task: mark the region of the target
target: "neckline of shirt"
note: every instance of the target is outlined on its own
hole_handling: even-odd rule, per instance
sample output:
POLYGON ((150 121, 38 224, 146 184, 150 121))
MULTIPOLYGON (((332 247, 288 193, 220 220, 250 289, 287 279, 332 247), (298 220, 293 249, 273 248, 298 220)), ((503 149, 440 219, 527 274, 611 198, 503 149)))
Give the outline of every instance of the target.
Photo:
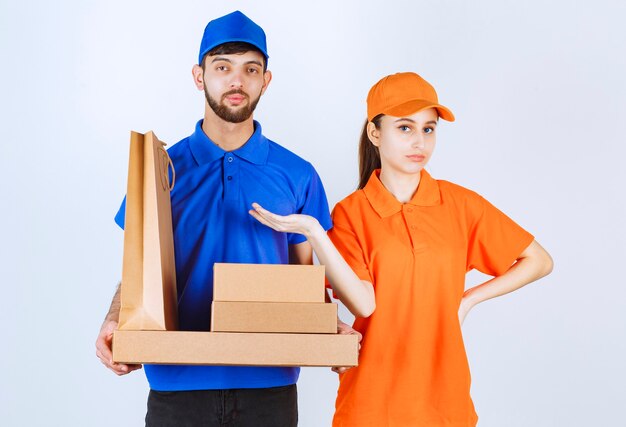
POLYGON ((228 152, 222 149, 209 138, 202 129, 203 118, 197 122, 194 133, 189 138, 189 145, 193 158, 199 166, 222 158, 227 154, 232 154, 249 162, 259 165, 266 164, 269 151, 269 142, 262 134, 262 126, 256 121, 253 122, 254 126, 254 132, 244 145, 236 150, 228 152))
MULTIPOLYGON (((380 173, 380 169, 376 169, 371 175, 366 185, 363 189, 365 195, 374 210, 382 217, 387 217, 399 212, 402 210, 403 204, 396 199, 384 186, 379 177, 380 173)), ((438 182, 430 176, 426 170, 422 169, 420 173, 420 182, 417 189, 411 200, 406 203, 415 206, 434 206, 440 204, 441 200, 438 182)))

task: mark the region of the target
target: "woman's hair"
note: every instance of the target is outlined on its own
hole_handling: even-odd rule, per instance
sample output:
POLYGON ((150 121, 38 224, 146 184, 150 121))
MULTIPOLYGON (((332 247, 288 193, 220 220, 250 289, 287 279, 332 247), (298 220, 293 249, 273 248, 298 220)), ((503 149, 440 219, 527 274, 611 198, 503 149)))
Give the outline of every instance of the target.
MULTIPOLYGON (((361 135, 359 145, 359 182, 358 189, 364 188, 374 170, 381 168, 381 162, 378 147, 373 145, 368 136, 367 128, 368 126, 368 122, 366 119, 361 135)), ((380 125, 383 114, 379 114, 371 120, 377 129, 380 129, 380 125)))

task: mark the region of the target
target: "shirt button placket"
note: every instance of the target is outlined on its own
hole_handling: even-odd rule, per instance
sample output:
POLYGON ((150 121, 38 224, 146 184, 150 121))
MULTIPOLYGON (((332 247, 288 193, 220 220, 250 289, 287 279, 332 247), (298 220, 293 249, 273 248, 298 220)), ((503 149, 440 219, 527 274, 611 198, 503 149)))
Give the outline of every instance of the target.
POLYGON ((418 237, 419 239, 418 232, 418 228, 415 223, 416 219, 414 213, 414 208, 410 206, 403 206, 403 212, 404 218, 408 228, 409 235, 413 249, 415 249, 418 237))
POLYGON ((224 162, 223 160, 224 168, 223 166, 224 174, 224 192, 226 200, 233 200, 237 199, 237 175, 238 163, 234 155, 228 152, 224 157, 224 162))

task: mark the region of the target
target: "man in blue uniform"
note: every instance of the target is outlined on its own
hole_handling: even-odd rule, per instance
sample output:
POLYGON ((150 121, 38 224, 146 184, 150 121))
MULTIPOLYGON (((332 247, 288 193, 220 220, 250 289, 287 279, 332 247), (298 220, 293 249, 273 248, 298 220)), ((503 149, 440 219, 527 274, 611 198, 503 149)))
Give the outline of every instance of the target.
MULTIPOLYGON (((253 201, 278 214, 303 213, 316 217, 326 230, 332 226, 323 185, 312 165, 264 136, 260 124, 253 120, 253 111, 271 81, 271 73, 267 69, 268 57, 264 30, 239 11, 208 22, 202 39, 198 63, 192 70, 195 85, 206 97, 204 118, 197 123, 193 133, 170 148, 169 153, 176 171, 176 184, 171 194, 172 215, 177 276, 180 330, 208 331, 210 326, 210 308, 213 291, 213 263, 218 262, 286 264, 290 263, 312 264, 312 250, 303 235, 278 233, 261 224, 247 213, 253 201)), ((145 365, 145 371, 150 387, 146 425, 151 426, 222 426, 227 425, 267 427, 295 426, 297 422, 296 384, 300 368, 284 367, 182 366, 166 365, 145 365)), ((142 366, 113 363, 111 359, 111 337, 119 318, 120 297, 118 288, 96 343, 98 356, 107 367, 119 375, 126 374, 142 366)), ((120 227, 124 226, 124 203, 115 218, 120 227)))

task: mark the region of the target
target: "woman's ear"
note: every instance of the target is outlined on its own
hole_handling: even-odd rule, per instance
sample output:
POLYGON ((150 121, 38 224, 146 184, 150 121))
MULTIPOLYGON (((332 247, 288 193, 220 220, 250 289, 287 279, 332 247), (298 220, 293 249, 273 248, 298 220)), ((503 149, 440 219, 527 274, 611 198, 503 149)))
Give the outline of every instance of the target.
POLYGON ((369 139, 372 143, 374 146, 378 147, 379 145, 380 135, 380 131, 373 122, 368 122, 367 127, 367 134, 369 139))

